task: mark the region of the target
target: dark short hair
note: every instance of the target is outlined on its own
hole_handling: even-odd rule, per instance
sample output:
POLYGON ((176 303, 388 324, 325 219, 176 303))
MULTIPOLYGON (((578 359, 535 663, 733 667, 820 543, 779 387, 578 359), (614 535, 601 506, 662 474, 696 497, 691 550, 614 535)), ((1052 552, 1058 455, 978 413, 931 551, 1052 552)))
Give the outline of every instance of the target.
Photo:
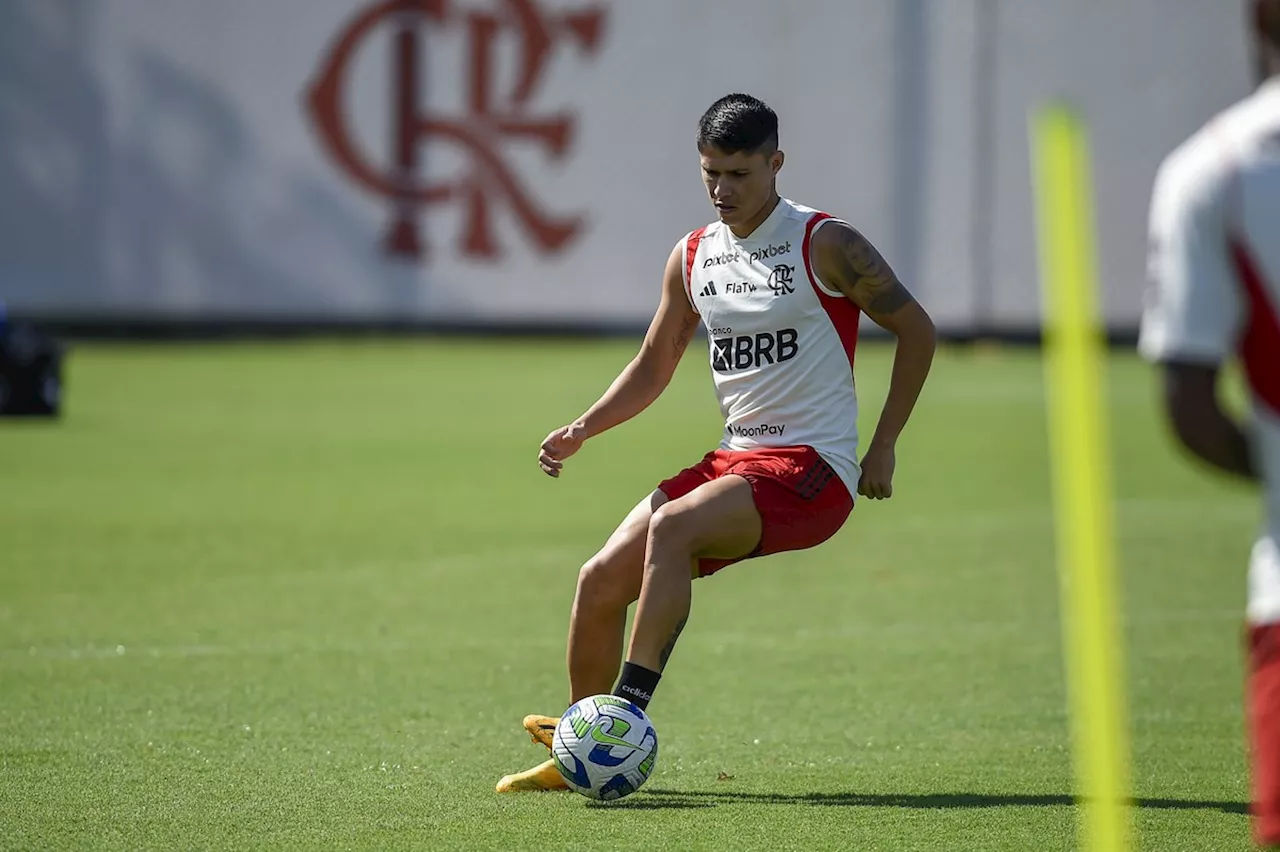
POLYGON ((698 124, 697 145, 700 150, 713 147, 728 154, 741 152, 770 154, 778 148, 778 119, 774 111, 762 101, 750 95, 735 93, 721 98, 711 105, 702 116, 698 124))

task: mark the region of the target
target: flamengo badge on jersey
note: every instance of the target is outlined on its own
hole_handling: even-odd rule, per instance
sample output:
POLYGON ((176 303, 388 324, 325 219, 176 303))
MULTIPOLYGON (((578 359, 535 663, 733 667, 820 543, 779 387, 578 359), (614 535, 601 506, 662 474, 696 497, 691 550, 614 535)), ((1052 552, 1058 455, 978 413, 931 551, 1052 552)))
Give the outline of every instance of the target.
POLYGON ((794 292, 793 279, 795 266, 781 265, 775 266, 766 283, 777 297, 794 292))

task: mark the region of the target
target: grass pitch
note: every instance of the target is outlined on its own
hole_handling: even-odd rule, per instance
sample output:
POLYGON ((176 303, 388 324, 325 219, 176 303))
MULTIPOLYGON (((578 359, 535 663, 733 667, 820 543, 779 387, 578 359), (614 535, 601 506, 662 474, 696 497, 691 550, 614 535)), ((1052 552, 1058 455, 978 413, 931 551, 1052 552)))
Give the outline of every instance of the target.
MULTIPOLYGON (((899 452, 895 498, 860 504, 846 529, 820 549, 738 565, 695 585, 693 613, 651 709, 662 744, 656 774, 639 794, 605 807, 572 794, 501 797, 491 791, 499 776, 543 759, 518 726, 525 712, 558 712, 566 701, 563 644, 576 569, 653 484, 714 447, 722 431, 702 353, 692 351, 666 395, 645 415, 590 443, 554 482, 537 471, 536 447, 546 433, 590 404, 633 354, 634 342, 445 341, 76 347, 68 361, 68 410, 61 424, 0 424, 0 849, 661 849, 1060 850, 1075 848, 1073 790, 1060 645, 1041 364, 1035 351, 944 351, 899 452)), ((1131 356, 1114 356, 1109 379, 1139 847, 1162 850, 1248 849, 1240 639, 1246 562, 1259 511, 1254 494, 1205 476, 1177 456, 1156 418, 1153 374, 1131 356)), ((891 349, 866 344, 858 357, 864 434, 869 436, 887 383, 891 349)))

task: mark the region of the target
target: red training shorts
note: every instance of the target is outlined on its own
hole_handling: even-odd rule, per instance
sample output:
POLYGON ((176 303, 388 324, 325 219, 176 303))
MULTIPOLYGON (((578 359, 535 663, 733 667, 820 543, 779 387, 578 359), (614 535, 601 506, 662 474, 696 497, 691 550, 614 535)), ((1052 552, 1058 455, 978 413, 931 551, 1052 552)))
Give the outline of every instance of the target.
POLYGON ((827 540, 841 528, 853 508, 853 500, 847 488, 831 466, 810 446, 797 446, 743 451, 715 450, 707 454, 701 461, 659 484, 658 488, 672 501, 685 496, 701 485, 727 475, 738 475, 747 480, 753 489, 754 501, 762 520, 762 539, 754 551, 737 559, 699 559, 699 576, 704 577, 742 560, 783 552, 811 548, 827 540))

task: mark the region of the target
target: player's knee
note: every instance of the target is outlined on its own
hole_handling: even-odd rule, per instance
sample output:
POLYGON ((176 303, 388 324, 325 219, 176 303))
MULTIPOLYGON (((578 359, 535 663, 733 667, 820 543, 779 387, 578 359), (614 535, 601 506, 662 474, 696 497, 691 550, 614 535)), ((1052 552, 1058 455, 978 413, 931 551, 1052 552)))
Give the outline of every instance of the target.
POLYGON ((649 526, 650 538, 658 546, 688 548, 696 538, 697 530, 693 513, 676 503, 668 503, 660 507, 653 513, 649 526))
POLYGON ((624 566, 616 561, 597 556, 585 563, 580 570, 577 587, 577 606, 592 609, 626 607, 638 598, 638 585, 636 578, 628 577, 624 566))

